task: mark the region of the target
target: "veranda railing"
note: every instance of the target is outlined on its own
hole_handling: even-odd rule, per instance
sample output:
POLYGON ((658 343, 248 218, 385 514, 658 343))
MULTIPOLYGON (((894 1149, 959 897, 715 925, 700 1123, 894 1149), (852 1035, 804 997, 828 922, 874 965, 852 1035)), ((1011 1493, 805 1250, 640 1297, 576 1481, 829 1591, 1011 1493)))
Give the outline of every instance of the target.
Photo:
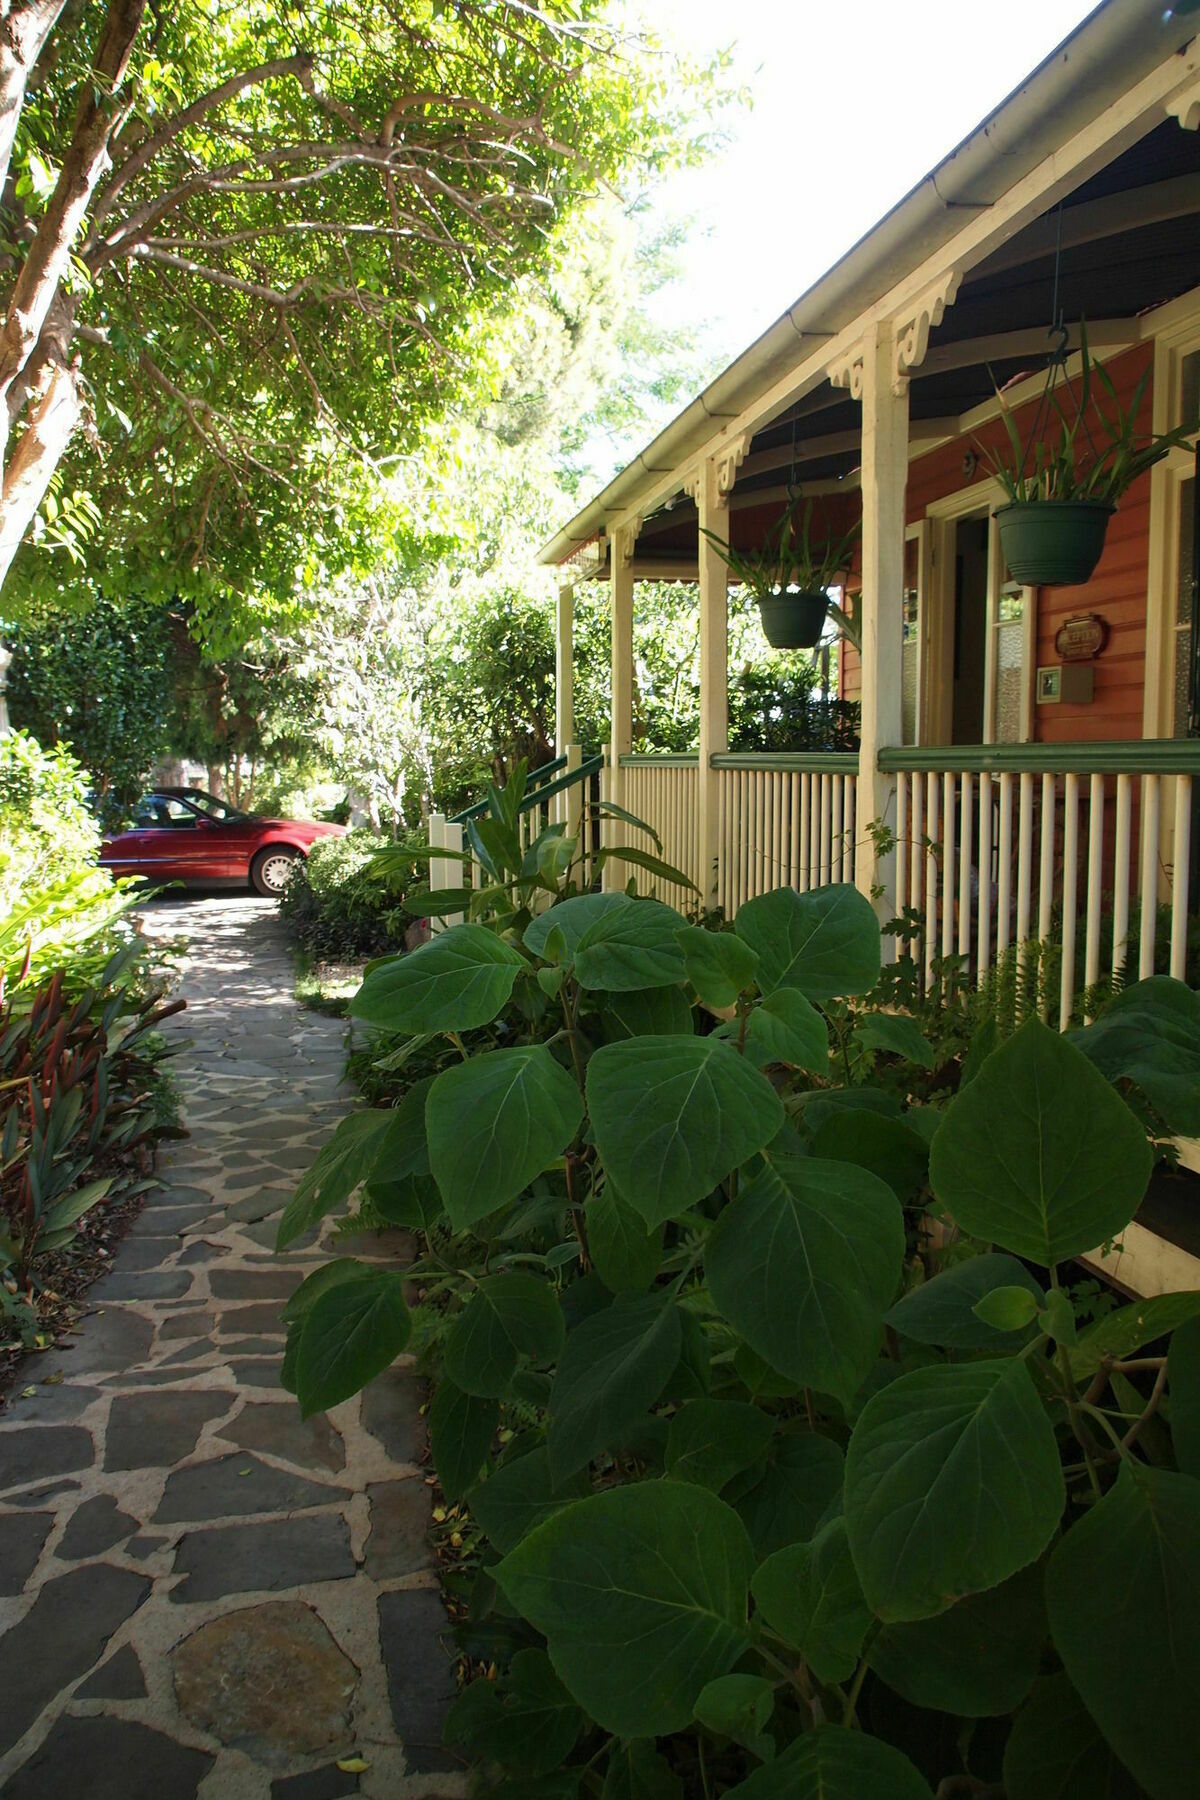
MULTIPOLYGON (((590 887, 597 877, 597 857, 600 846, 597 824, 604 760, 600 755, 584 758, 578 746, 569 746, 564 755, 530 773, 519 810, 517 828, 523 848, 528 849, 542 831, 552 824, 561 824, 568 834, 579 837, 582 887, 590 887)), ((430 849, 450 852, 449 856, 430 858, 430 887, 436 890, 470 886, 479 889, 490 879, 480 858, 476 822, 488 814, 488 800, 480 801, 451 818, 435 812, 429 819, 430 849), (460 858, 465 852, 471 859, 465 863, 460 858)), ((434 925, 436 930, 457 922, 461 915, 453 915, 434 925)))
MULTIPOLYGON (((898 944, 913 951, 926 987, 951 973, 958 982, 983 984, 1002 963, 1023 965, 1044 1013, 1067 1025, 1089 990, 1163 969, 1185 979, 1196 888, 1191 866, 1200 741, 1156 740, 1079 745, 959 746, 881 752, 880 767, 896 777, 895 799, 882 824, 895 840, 886 904, 909 924, 898 944)), ((855 843, 876 823, 859 815, 855 754, 818 753, 731 753, 714 757, 720 796, 717 898, 728 917, 755 895, 780 884, 802 890, 854 878, 855 843)), ((702 887, 697 831, 698 764, 695 755, 638 755, 621 758, 626 805, 659 832, 666 856, 702 887)), ((688 895, 656 890, 676 904, 688 895)))
POLYGON ((1154 740, 1063 746, 1035 745, 892 750, 880 753, 880 767, 896 775, 894 909, 921 917, 916 947, 927 984, 952 959, 969 979, 981 982, 1007 957, 1032 964, 1036 945, 1041 1009, 1065 1027, 1090 989, 1154 973, 1157 967, 1186 979, 1192 895, 1191 851, 1195 777, 1200 773, 1200 741, 1154 740))

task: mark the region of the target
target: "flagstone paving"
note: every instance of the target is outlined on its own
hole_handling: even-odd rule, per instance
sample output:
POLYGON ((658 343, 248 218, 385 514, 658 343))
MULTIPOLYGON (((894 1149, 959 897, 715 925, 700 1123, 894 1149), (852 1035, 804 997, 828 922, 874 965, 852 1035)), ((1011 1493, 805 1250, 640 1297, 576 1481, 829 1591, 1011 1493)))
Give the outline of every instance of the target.
MULTIPOLYGON (((280 1258, 271 1253, 276 1218, 303 1169, 354 1098, 341 1079, 344 1026, 295 1006, 291 962, 270 903, 240 897, 155 903, 145 913, 148 936, 187 941, 182 987, 189 1008, 171 1027, 180 1050, 173 1067, 191 1136, 165 1150, 157 1188, 90 1297, 92 1310, 62 1347, 28 1361, 0 1423, 0 1792, 11 1800, 70 1792, 88 1800, 326 1800, 357 1794, 412 1800, 464 1794, 466 1778, 440 1747, 441 1721, 455 1685, 446 1622, 426 1541, 431 1494, 422 1469, 418 1383, 403 1361, 356 1399, 306 1422, 278 1383, 285 1298, 328 1251, 310 1240, 280 1258), (338 1761, 364 1761, 366 1770, 338 1770, 338 1761)), ((354 1253, 395 1258, 404 1243, 371 1239, 354 1253)))

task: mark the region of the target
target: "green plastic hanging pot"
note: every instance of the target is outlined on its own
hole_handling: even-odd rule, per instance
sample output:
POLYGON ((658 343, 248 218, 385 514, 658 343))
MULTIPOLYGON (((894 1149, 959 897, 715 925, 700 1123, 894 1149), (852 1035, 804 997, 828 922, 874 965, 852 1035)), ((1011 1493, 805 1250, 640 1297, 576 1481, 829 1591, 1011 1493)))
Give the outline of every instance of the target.
POLYGON ((1024 586, 1074 586, 1088 582, 1101 557, 1109 521, 1116 508, 1103 501, 1036 501, 1011 503, 995 511, 1003 554, 1012 577, 1024 586))
POLYGON ((758 602, 764 632, 770 645, 780 649, 812 649, 820 640, 828 611, 828 595, 822 591, 806 591, 792 592, 777 590, 771 594, 760 596, 758 602))

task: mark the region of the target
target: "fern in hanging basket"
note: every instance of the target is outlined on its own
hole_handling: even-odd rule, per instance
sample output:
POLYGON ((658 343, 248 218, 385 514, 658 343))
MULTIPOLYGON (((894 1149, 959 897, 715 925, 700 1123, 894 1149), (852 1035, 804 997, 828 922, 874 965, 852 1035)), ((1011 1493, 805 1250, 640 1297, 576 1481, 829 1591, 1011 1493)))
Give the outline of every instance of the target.
POLYGON ((820 640, 827 617, 833 619, 840 633, 860 648, 859 637, 854 620, 830 599, 826 590, 848 569, 862 528, 858 521, 841 537, 814 542, 811 529, 813 502, 795 494, 757 551, 740 551, 710 530, 701 529, 728 567, 736 583, 747 588, 755 597, 768 641, 774 648, 813 648, 820 640))
POLYGON ((1126 408, 1122 406, 1108 371, 1090 357, 1085 326, 1081 324, 1079 394, 1063 379, 1074 406, 1069 410, 1058 388, 1066 357, 1066 331, 1049 361, 1046 385, 1030 436, 1023 441, 1006 394, 996 389, 1008 442, 1007 452, 980 445, 983 459, 1009 498, 996 512, 1004 556, 1013 578, 1028 586, 1078 585, 1089 580, 1102 554, 1108 523, 1122 496, 1137 479, 1177 447, 1188 446, 1197 428, 1194 423, 1139 438, 1136 426, 1150 371, 1145 369, 1126 408), (1099 444, 1089 422, 1089 408, 1098 427, 1099 444), (1093 397, 1093 376, 1103 395, 1093 397))

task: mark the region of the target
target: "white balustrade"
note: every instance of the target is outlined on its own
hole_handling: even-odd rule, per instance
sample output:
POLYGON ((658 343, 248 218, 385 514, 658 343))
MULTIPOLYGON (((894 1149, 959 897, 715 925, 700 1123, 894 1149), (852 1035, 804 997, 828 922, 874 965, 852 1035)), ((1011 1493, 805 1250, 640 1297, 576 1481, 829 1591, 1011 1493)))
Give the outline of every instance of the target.
POLYGON ((964 749, 958 768, 951 750, 904 767, 907 752, 884 753, 896 780, 895 908, 922 914, 921 938, 909 946, 927 991, 941 982, 980 986, 1004 976, 1018 1017, 1036 1007, 1061 1029, 1092 1015, 1110 980, 1120 985, 1166 968, 1179 979, 1186 978, 1188 923, 1194 905, 1190 877, 1195 746, 1126 745, 1060 751, 1024 746, 1018 751, 964 749), (1169 947, 1155 941, 1169 929, 1169 947))

